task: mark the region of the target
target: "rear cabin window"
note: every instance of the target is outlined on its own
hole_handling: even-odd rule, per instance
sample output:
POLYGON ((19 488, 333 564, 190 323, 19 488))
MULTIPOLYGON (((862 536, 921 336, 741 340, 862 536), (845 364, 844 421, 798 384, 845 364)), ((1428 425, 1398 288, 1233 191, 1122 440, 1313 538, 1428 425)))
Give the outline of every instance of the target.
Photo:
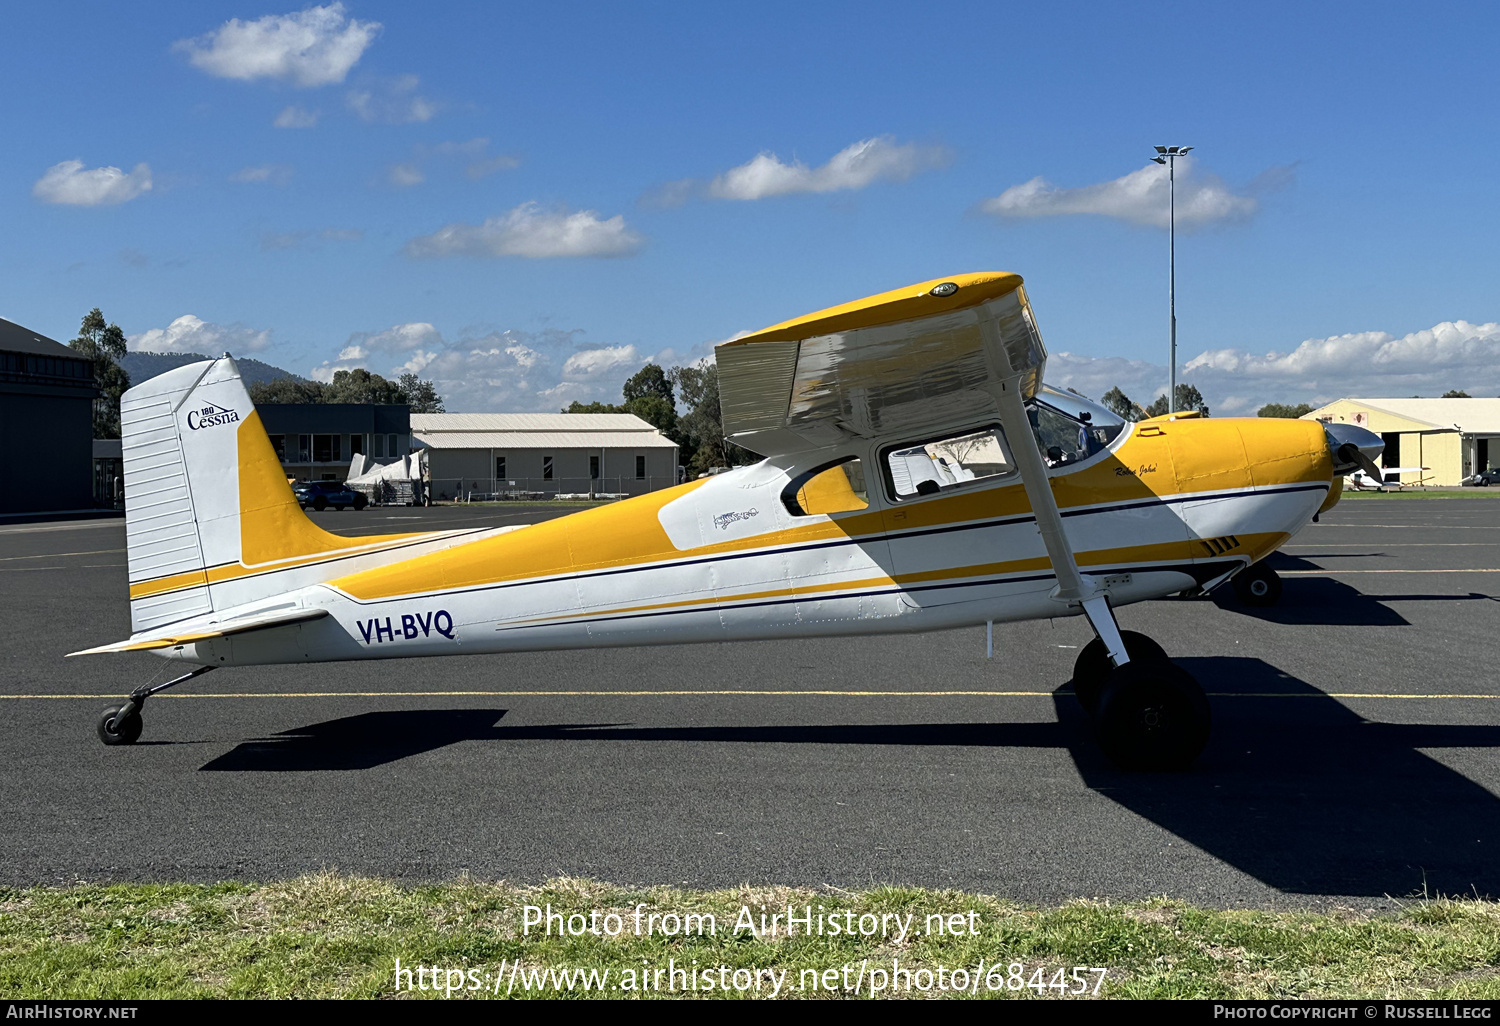
POLYGON ((851 457, 831 465, 823 465, 793 479, 783 493, 783 504, 794 517, 865 510, 868 506, 865 478, 862 461, 851 457))
POLYGON ((885 450, 884 459, 893 497, 898 501, 960 489, 972 483, 988 480, 1015 472, 1016 468, 998 428, 988 428, 980 431, 885 450))

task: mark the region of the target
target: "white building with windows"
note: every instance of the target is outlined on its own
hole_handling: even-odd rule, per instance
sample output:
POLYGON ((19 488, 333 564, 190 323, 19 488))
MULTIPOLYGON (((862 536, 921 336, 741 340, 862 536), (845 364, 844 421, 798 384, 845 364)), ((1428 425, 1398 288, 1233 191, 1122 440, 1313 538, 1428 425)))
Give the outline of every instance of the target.
POLYGON ((640 494, 679 483, 678 446, 648 423, 631 414, 411 414, 411 448, 427 448, 431 497, 440 501, 469 497, 524 495, 640 494))

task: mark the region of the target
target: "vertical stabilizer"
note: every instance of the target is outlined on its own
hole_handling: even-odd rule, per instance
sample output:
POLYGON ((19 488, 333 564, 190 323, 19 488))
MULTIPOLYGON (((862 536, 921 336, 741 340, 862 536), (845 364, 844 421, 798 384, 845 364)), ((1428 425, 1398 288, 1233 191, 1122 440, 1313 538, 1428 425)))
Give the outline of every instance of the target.
POLYGON ((132 631, 139 632, 213 610, 207 567, 238 557, 237 518, 238 499, 236 425, 253 410, 233 359, 228 358, 180 367, 126 391, 121 402, 128 563, 131 588, 132 631), (232 552, 226 551, 226 528, 232 529, 232 552))
POLYGON ((206 613, 222 611, 285 594, 295 588, 421 552, 424 539, 446 545, 447 533, 342 537, 323 530, 308 519, 288 484, 285 470, 271 445, 233 361, 227 357, 173 369, 126 391, 121 402, 128 562, 133 633, 147 631, 206 613))

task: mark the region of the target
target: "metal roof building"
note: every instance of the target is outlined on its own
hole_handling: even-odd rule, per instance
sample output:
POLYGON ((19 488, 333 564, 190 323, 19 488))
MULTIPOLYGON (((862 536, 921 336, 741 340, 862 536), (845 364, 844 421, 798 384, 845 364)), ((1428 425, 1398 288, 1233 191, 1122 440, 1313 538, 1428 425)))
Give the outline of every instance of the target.
POLYGON ((412 447, 429 449, 430 492, 438 500, 470 495, 541 494, 639 494, 678 483, 677 445, 646 422, 632 414, 411 414, 412 447))
POLYGON ((1413 466, 1427 468, 1424 472, 1401 475, 1401 483, 1454 486, 1472 475, 1500 464, 1500 447, 1492 443, 1500 437, 1500 398, 1345 398, 1306 414, 1303 419, 1350 423, 1380 434, 1387 445, 1380 464, 1384 467, 1413 466))

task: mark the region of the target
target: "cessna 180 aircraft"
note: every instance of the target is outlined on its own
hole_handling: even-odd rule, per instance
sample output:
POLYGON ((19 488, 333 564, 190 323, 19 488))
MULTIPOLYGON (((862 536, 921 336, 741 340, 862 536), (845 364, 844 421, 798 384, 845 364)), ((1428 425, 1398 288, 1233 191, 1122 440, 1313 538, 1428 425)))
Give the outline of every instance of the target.
POLYGON ((121 401, 132 638, 75 654, 148 651, 195 668, 103 711, 96 728, 104 744, 131 744, 141 735, 141 708, 150 696, 213 669, 231 666, 937 630, 988 622, 1084 615, 1097 636, 1078 656, 1072 685, 1105 752, 1123 768, 1174 769, 1188 766, 1207 742, 1210 713, 1201 687, 1150 638, 1118 629, 1111 607, 1216 586, 1234 577, 1263 598, 1276 577, 1259 562, 1337 500, 1347 471, 1373 468, 1382 440, 1361 428, 1296 420, 1202 418, 1186 412, 1129 424, 1082 397, 1043 385, 1046 353, 1019 275, 978 273, 921 283, 801 317, 717 346, 723 425, 730 438, 765 458, 754 465, 531 526, 349 538, 326 533, 308 519, 294 497, 231 357, 180 367, 128 390, 121 401))

